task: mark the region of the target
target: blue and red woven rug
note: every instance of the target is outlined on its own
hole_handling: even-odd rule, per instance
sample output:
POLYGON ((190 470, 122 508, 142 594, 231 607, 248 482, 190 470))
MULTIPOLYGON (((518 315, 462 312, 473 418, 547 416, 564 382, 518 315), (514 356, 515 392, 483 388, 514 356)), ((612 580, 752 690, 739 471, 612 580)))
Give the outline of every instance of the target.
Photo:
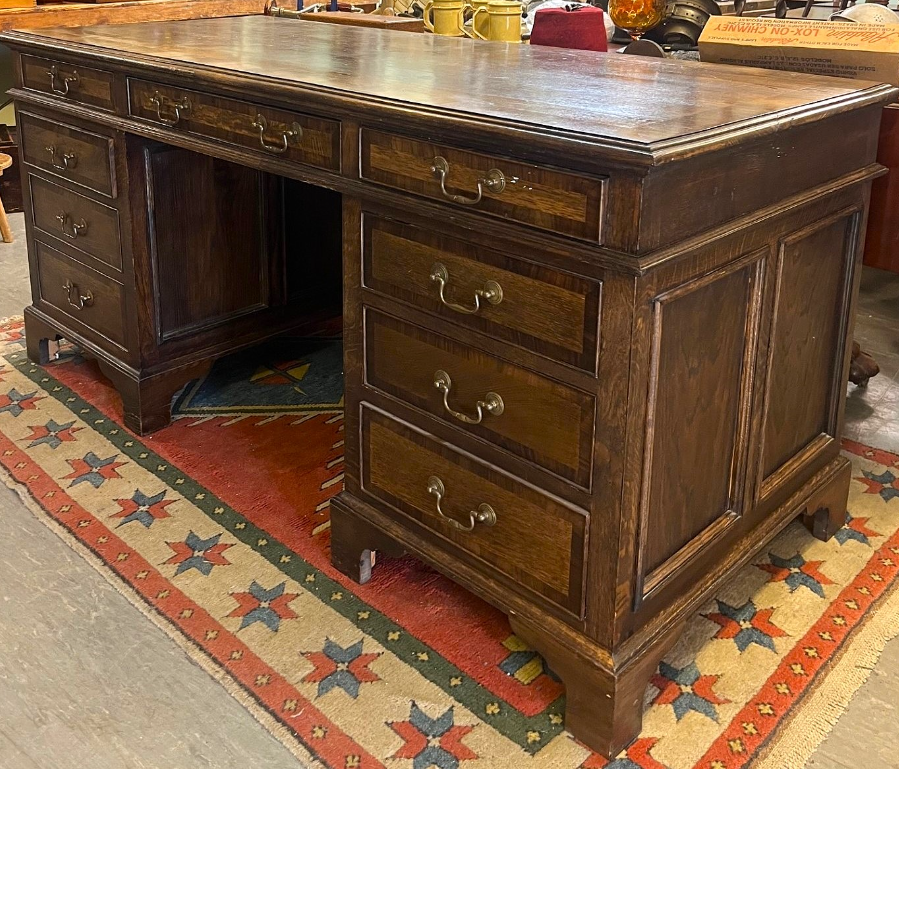
POLYGON ((341 488, 343 465, 343 399, 340 343, 329 339, 283 340, 220 362, 178 399, 173 426, 142 440, 123 427, 118 396, 93 364, 72 353, 45 369, 27 361, 20 320, 0 324, 0 473, 37 512, 117 583, 124 595, 147 613, 302 759, 330 767, 610 767, 617 768, 802 766, 841 711, 899 624, 899 456, 847 442, 844 449, 855 467, 847 520, 834 539, 823 545, 794 523, 699 612, 646 691, 643 734, 627 752, 611 761, 592 753, 563 730, 564 689, 534 652, 511 634, 504 616, 415 560, 384 560, 364 588, 346 581, 329 564, 329 501, 341 488))

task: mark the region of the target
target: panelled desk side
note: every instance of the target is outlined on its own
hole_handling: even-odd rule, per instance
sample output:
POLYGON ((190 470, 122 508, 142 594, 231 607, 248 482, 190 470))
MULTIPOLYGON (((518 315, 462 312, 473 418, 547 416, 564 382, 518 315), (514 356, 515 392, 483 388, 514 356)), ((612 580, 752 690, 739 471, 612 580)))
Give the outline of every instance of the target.
POLYGON ((412 552, 508 614, 513 630, 544 655, 567 686, 566 727, 590 746, 610 756, 636 738, 646 682, 694 609, 793 518, 803 514, 816 536, 826 540, 843 524, 850 472, 839 445, 853 306, 882 106, 898 93, 886 86, 751 70, 505 46, 258 18, 12 33, 2 37, 16 52, 33 303, 26 312, 29 355, 46 363, 48 341, 65 334, 94 354, 122 394, 127 425, 142 433, 168 423, 170 395, 218 356, 306 322, 311 309, 286 289, 285 177, 342 195, 341 212, 319 191, 308 215, 341 228, 346 387, 346 491, 332 502, 332 560, 341 572, 364 583, 377 553, 412 552), (238 233, 209 227, 235 208, 250 210, 238 233), (183 258, 172 248, 171 228, 185 240, 183 258), (546 101, 533 103, 532 84, 540 83, 546 101))

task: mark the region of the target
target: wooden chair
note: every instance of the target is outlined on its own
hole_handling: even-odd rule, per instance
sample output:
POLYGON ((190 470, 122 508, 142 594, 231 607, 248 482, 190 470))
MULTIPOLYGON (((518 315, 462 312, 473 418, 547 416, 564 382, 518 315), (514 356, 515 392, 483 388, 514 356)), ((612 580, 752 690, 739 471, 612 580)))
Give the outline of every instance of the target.
MULTIPOLYGON (((10 225, 2 202, 2 198, 0 198, 0 237, 4 243, 13 243, 13 237, 10 225)), ((0 154, 0 178, 2 178, 2 173, 11 166, 13 162, 12 157, 6 154, 0 154)))

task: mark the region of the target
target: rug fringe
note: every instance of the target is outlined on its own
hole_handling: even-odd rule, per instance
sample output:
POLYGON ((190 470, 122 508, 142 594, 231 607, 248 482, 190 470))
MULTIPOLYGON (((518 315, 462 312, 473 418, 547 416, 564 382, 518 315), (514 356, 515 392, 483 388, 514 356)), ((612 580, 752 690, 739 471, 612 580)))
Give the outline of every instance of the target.
POLYGON ((134 607, 176 643, 183 650, 190 660, 215 680, 235 699, 274 737, 299 761, 309 768, 323 768, 322 763, 308 752, 295 735, 257 702, 253 696, 220 665, 204 653, 177 628, 156 610, 114 571, 107 566, 49 515, 31 495, 25 487, 17 482, 4 470, 0 467, 0 484, 14 491, 28 510, 51 531, 82 558, 134 607))
POLYGON ((867 681, 889 641, 899 636, 899 583, 894 583, 867 617, 848 639, 847 644, 824 673, 823 677, 781 727, 775 741, 761 753, 751 767, 758 768, 803 768, 847 709, 856 693, 867 681))

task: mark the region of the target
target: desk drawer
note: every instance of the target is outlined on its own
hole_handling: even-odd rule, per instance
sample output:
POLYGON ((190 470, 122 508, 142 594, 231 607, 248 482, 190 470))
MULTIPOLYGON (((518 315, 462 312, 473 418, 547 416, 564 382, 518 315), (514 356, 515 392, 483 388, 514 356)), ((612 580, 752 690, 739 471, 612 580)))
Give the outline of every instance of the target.
POLYGON ((26 88, 114 112, 116 108, 114 97, 114 76, 110 73, 76 64, 64 63, 37 57, 25 55, 22 60, 23 83, 26 88))
POLYGON ((393 188, 552 232, 593 242, 602 242, 602 220, 605 179, 594 179, 381 132, 364 129, 362 133, 362 178, 393 188))
POLYGON ((98 334, 122 346, 126 337, 123 318, 124 300, 124 289, 122 285, 37 241, 35 245, 40 289, 40 301, 63 312, 78 323, 76 329, 86 336, 98 334))
POLYGON ((583 616, 585 549, 588 515, 518 481, 498 472, 429 435, 364 404, 361 408, 363 473, 363 489, 377 499, 434 532, 469 557, 579 618, 583 616))
POLYGON ((487 440, 585 488, 590 486, 595 410, 595 397, 376 311, 367 308, 365 332, 366 383, 476 437, 487 440))
POLYGON ((118 214, 117 210, 30 174, 30 182, 34 223, 36 228, 105 263, 118 270, 122 270, 122 258, 118 214))
POLYGON ((340 124, 335 121, 158 84, 129 78, 130 114, 134 117, 199 136, 211 138, 224 143, 253 149, 288 160, 335 171, 339 171, 340 153, 340 124))
POLYGON ((116 193, 112 161, 114 145, 112 138, 22 112, 20 116, 20 138, 23 161, 31 166, 42 169, 97 191, 109 197, 114 197, 116 193))
POLYGON ((488 334, 594 373, 596 364, 601 283, 588 280, 409 225, 367 214, 363 217, 363 284, 368 288, 434 313, 444 320, 488 334))

